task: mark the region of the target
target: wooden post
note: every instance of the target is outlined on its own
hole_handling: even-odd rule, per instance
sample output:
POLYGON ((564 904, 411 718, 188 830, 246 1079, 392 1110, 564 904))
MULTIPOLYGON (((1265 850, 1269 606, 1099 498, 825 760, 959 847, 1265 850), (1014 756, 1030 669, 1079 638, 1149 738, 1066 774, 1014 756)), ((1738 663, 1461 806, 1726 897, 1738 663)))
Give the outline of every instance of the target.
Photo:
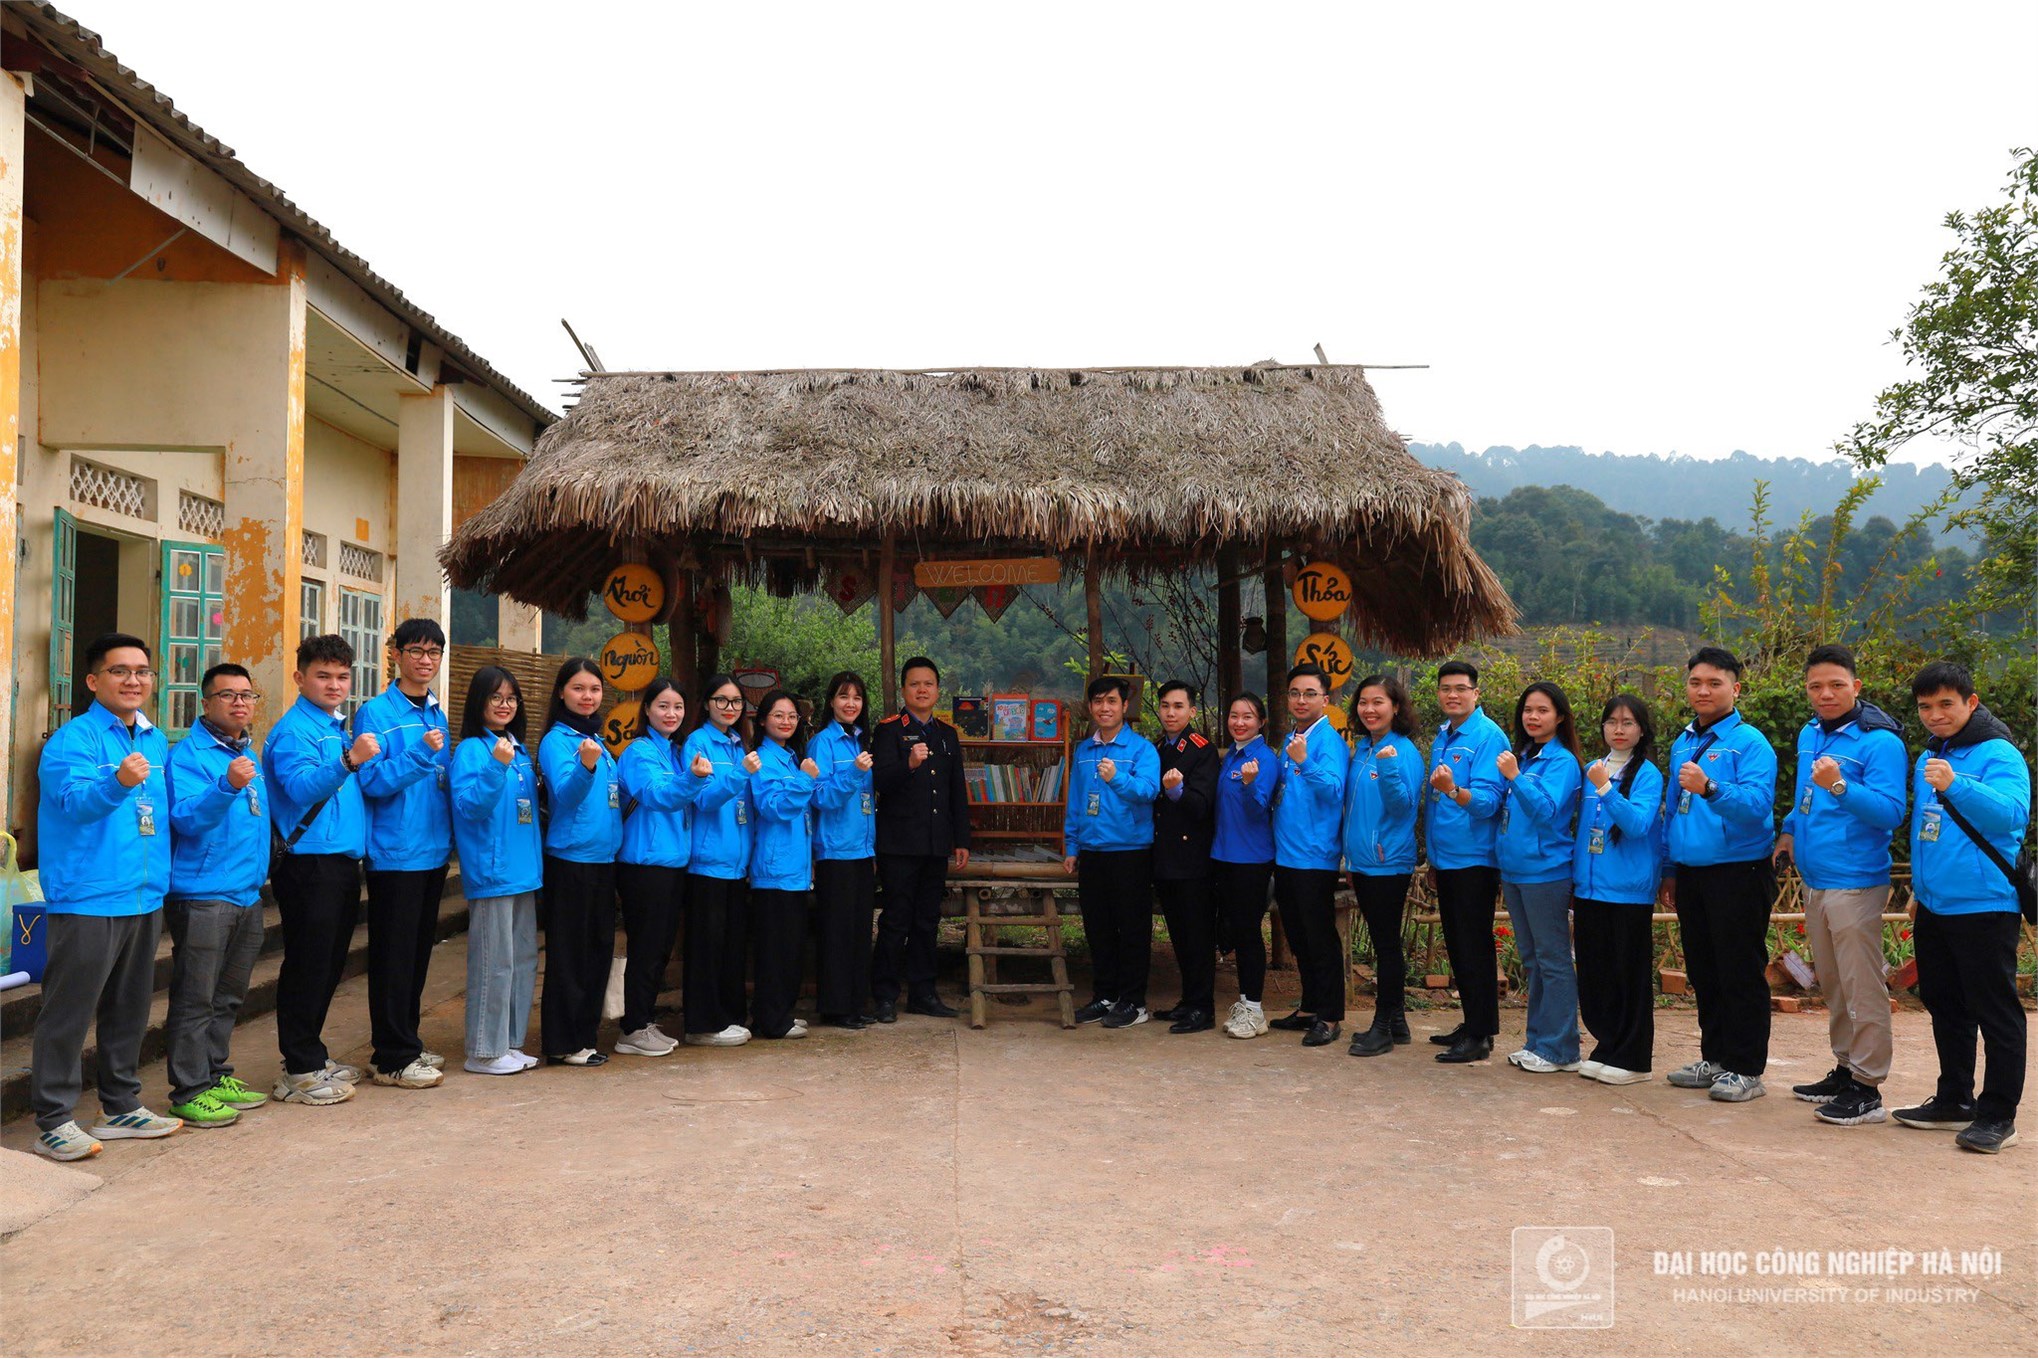
POLYGON ((1269 745, 1279 745, 1275 739, 1287 728, 1286 673, 1290 663, 1286 624, 1287 588, 1281 565, 1282 552, 1278 544, 1270 541, 1263 578, 1265 596, 1266 668, 1269 745))
POLYGON ((895 672, 895 616, 893 592, 893 579, 895 568, 895 543, 893 535, 887 532, 882 541, 877 589, 872 602, 877 614, 882 676, 881 689, 883 700, 881 716, 888 716, 898 710, 897 679, 895 672))
POLYGON ((666 618, 671 655, 667 658, 669 673, 689 704, 704 703, 705 697, 698 692, 703 678, 698 666, 698 645, 699 621, 695 598, 695 580, 693 571, 681 569, 674 573, 671 587, 675 593, 666 618))
POLYGON ((1220 691, 1211 707, 1216 711, 1220 733, 1224 730, 1225 705, 1243 689, 1242 658, 1240 650, 1241 612, 1238 552, 1235 546, 1227 545, 1219 548, 1216 559, 1218 581, 1217 624, 1218 687, 1220 691))
POLYGON ((1100 564, 1097 550, 1093 545, 1089 550, 1085 563, 1084 588, 1088 653, 1089 679, 1094 679, 1103 673, 1105 663, 1101 611, 1100 564))

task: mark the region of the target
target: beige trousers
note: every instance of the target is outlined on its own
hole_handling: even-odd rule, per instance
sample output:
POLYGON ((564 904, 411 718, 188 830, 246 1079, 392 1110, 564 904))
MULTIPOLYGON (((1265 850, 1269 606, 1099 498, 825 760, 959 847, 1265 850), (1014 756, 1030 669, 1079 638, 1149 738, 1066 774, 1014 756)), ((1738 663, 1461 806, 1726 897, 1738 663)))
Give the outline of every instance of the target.
POLYGON ((1817 977, 1829 1008, 1829 1039, 1836 1062, 1865 1084, 1878 1087, 1889 1074, 1892 1057, 1892 1019, 1885 973, 1881 917, 1891 896, 1890 886, 1855 889, 1806 889, 1807 930, 1817 977))

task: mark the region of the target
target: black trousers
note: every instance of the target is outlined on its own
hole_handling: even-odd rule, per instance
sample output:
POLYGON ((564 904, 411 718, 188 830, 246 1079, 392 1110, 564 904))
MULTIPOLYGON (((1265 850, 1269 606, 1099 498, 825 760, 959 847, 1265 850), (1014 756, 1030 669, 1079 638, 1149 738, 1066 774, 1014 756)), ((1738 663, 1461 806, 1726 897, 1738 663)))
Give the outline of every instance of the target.
POLYGON ((1699 867, 1676 866, 1676 911, 1689 980, 1696 995, 1702 1058, 1732 1073, 1760 1077, 1766 1068, 1771 1022, 1770 994, 1765 973, 1768 962, 1767 931, 1775 890, 1773 866, 1767 858, 1699 867))
POLYGON ((543 861, 544 892, 541 907, 545 954, 541 1038, 544 1054, 560 1057, 595 1047, 607 982, 613 963, 616 919, 615 864, 571 862, 546 854, 543 861))
POLYGON ((903 991, 910 1001, 936 996, 936 947, 948 862, 947 855, 878 855, 877 870, 884 888, 870 970, 872 995, 878 1000, 896 1002, 903 991))
POLYGON ((1581 1018, 1595 1042, 1588 1059, 1625 1070, 1641 1072, 1652 1071, 1655 1001, 1652 905, 1605 902, 1575 897, 1573 903, 1573 938, 1581 1018))
POLYGON ((350 943, 360 915, 361 862, 348 856, 284 854, 272 868, 272 888, 280 910, 285 953, 278 973, 276 1009, 279 1048, 286 1074, 303 1074, 322 1070, 329 1056, 321 1035, 334 993, 345 971, 350 943))
POLYGON ((740 879, 725 879, 689 873, 684 904, 683 987, 685 1033, 711 1034, 744 1022, 748 926, 748 885, 740 879))
POLYGON ((679 933, 688 874, 684 868, 618 863, 616 867, 617 891, 627 942, 621 1033, 633 1033, 652 1022, 679 933))
POLYGON ((1393 1018, 1405 1014, 1407 969, 1403 940, 1403 915, 1411 874, 1374 875, 1350 874, 1350 884, 1376 956, 1376 1018, 1393 1018))
POLYGON ((1258 1003, 1263 998, 1267 956, 1263 927, 1273 866, 1271 862, 1246 864, 1214 861, 1215 891, 1226 937, 1234 952, 1240 998, 1258 1003))
POLYGON ((1974 1099, 1976 1120, 2014 1120, 2025 1082, 2027 1017, 2016 995, 2016 963, 2021 917, 2012 910, 1943 916, 1919 905, 1913 930, 1919 994, 1930 1012, 1939 1063, 1938 1096, 1961 1103, 1974 1099), (1985 1057, 1985 1075, 1978 1099, 1974 1098, 1977 1029, 1985 1057))
POLYGON ((864 1012, 871 988, 872 932, 876 885, 876 867, 874 858, 840 860, 824 859, 815 863, 815 887, 817 923, 817 1009, 820 1015, 854 1017, 864 1012))
POLYGON ((751 1003, 753 1033, 766 1038, 782 1038, 791 1027, 802 979, 802 957, 808 926, 810 892, 755 888, 749 891, 750 932, 755 954, 751 1003))
POLYGON ((1216 907, 1214 885, 1209 876, 1199 878, 1156 881, 1155 886, 1181 975, 1180 1007, 1214 1013, 1216 907))
POLYGON ((402 1071, 424 1052, 419 1030, 421 1005, 447 872, 445 864, 429 870, 371 871, 366 873, 369 926, 368 993, 375 1067, 383 1071, 402 1071))
POLYGON ((1277 865, 1274 871, 1274 892, 1283 927, 1295 952, 1301 983, 1300 1011, 1327 1021, 1341 1021, 1344 1016, 1344 999, 1348 960, 1343 959, 1335 918, 1335 896, 1338 873, 1333 869, 1288 868, 1277 865))
POLYGON ((1477 866, 1465 868, 1436 870, 1438 903, 1452 975, 1460 995, 1466 1036, 1476 1039, 1495 1037, 1498 1030, 1498 991, 1494 944, 1495 907, 1499 889, 1498 867, 1477 866))
POLYGON ((1153 889, 1151 849, 1113 851, 1085 850, 1077 857, 1080 912, 1093 963, 1093 999, 1145 1007, 1151 960, 1153 889))

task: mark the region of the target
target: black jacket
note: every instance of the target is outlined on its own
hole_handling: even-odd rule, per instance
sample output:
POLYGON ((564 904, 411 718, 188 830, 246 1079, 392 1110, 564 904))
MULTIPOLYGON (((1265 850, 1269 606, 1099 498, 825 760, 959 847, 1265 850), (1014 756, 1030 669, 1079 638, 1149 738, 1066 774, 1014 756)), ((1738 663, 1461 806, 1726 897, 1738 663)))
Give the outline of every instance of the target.
POLYGON ((1169 770, 1179 769, 1183 776, 1180 799, 1170 798, 1164 787, 1154 800, 1155 855, 1153 876, 1158 880, 1183 880, 1208 876, 1221 759, 1217 747, 1191 728, 1176 738, 1163 737, 1156 742, 1163 782, 1169 770))
POLYGON ((905 711, 879 721, 873 733, 873 784, 877 799, 876 850, 881 855, 946 856, 954 849, 970 847, 970 822, 960 739, 952 726, 933 718, 923 725, 905 711), (930 753, 917 769, 909 768, 909 751, 914 742, 924 740, 930 753))

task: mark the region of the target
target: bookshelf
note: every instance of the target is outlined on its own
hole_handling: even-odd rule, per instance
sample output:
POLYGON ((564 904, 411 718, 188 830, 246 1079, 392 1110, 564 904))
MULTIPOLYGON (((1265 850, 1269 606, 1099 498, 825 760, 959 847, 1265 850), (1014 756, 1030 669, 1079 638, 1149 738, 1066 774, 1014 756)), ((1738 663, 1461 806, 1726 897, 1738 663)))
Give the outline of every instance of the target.
POLYGON ((987 847, 1015 847, 1031 843, 1059 850, 1065 802, 1069 748, 1066 735, 1054 740, 999 740, 965 737, 961 741, 971 815, 972 837, 990 842, 987 847))

